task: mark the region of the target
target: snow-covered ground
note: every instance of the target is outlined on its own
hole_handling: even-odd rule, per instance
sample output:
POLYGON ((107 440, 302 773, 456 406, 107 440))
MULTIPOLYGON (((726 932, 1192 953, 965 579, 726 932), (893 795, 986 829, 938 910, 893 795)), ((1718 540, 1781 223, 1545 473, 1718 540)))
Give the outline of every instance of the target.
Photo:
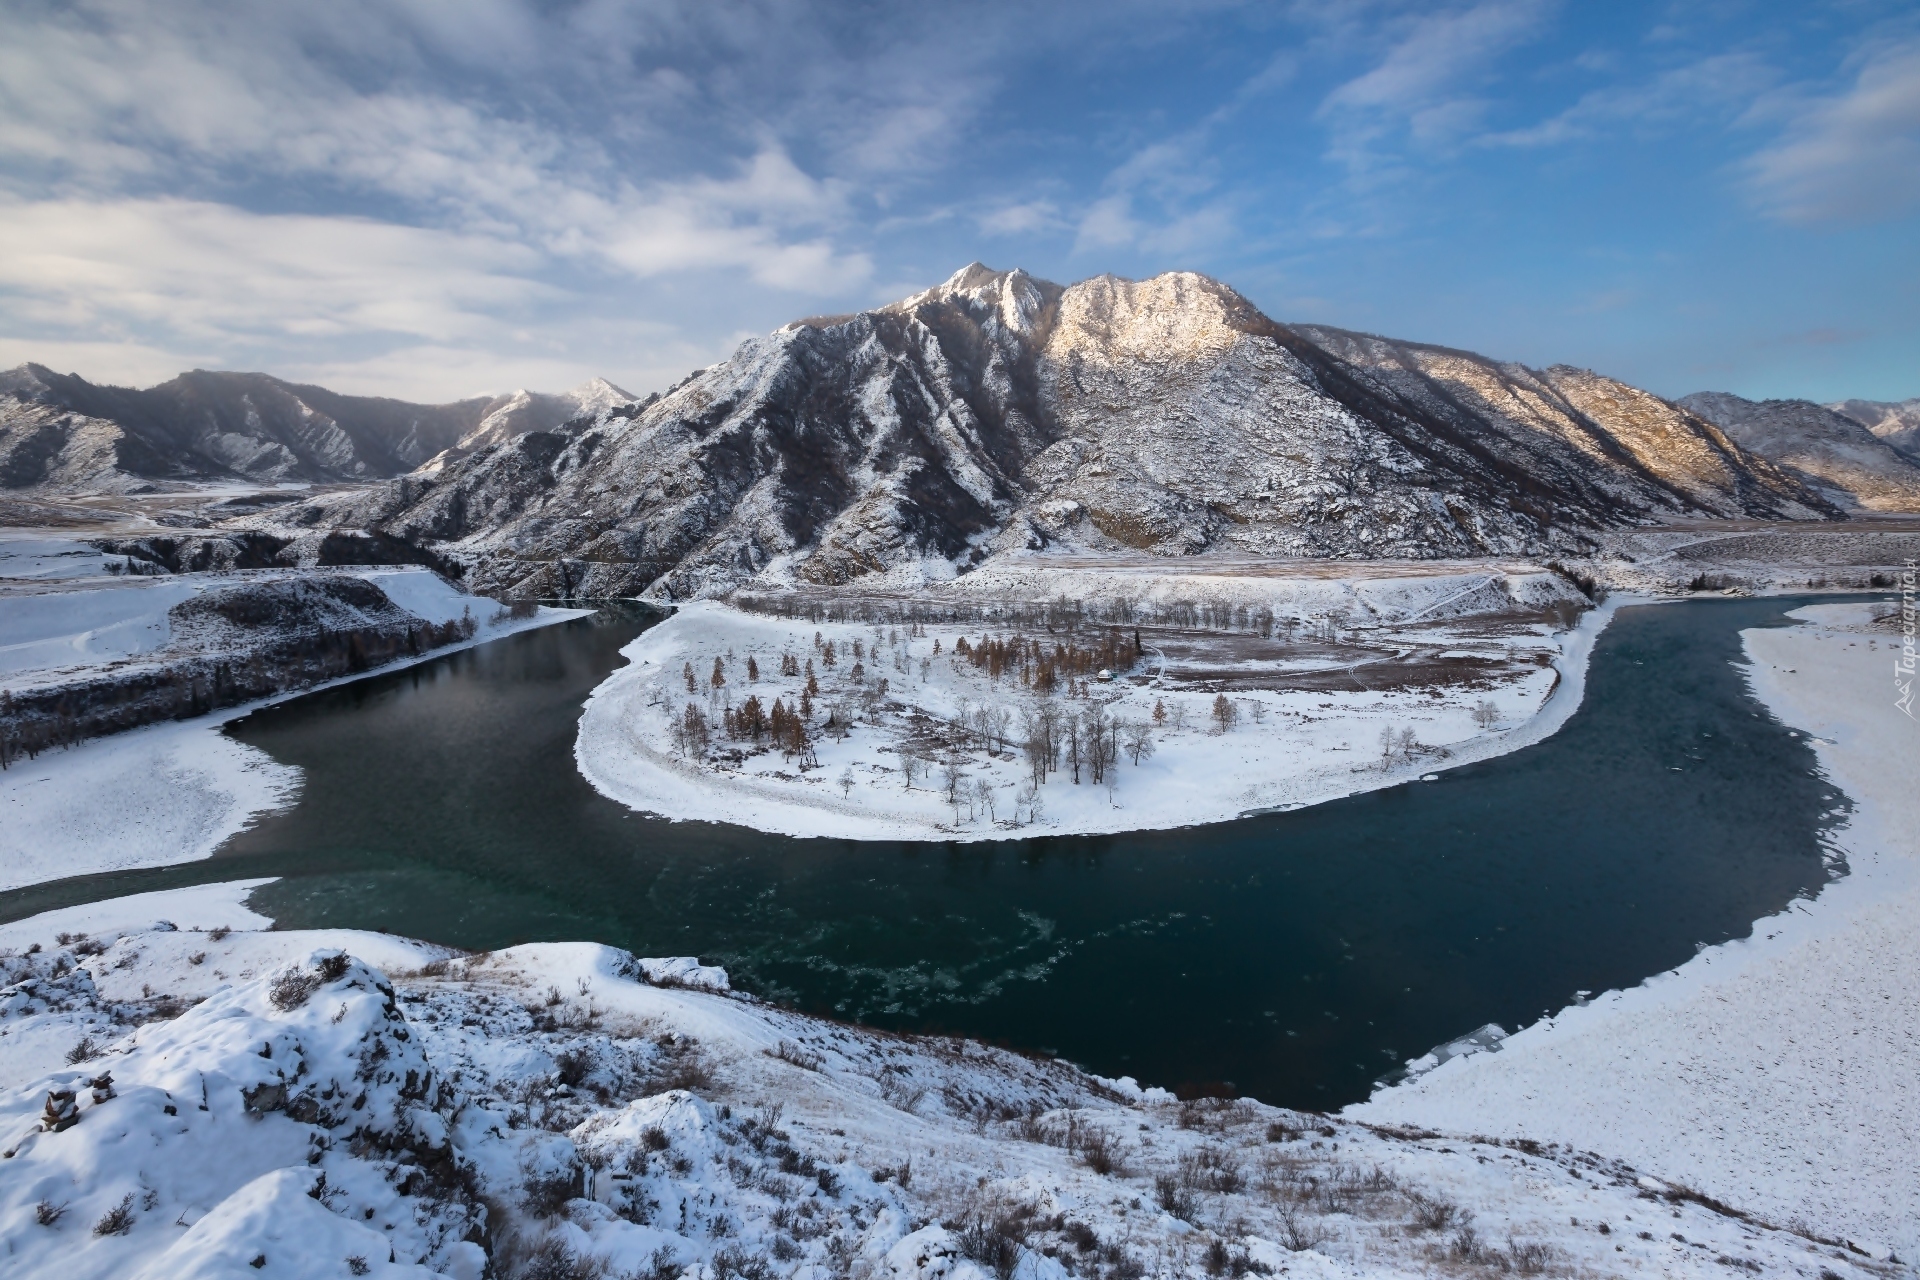
POLYGON ((157 894, 7 925, 0 952, 0 1256, 17 1277, 376 1276, 705 1280, 783 1276, 960 1280, 1275 1274, 1323 1278, 1449 1274, 1894 1276, 1901 1269, 1703 1202, 1652 1169, 1562 1147, 1459 1138, 1213 1099, 1180 1103, 1161 1092, 971 1043, 881 1034, 805 1017, 727 993, 717 971, 677 966, 696 986, 656 984, 677 967, 589 944, 545 944, 468 957, 376 933, 258 931, 235 886, 157 894))
POLYGON ((1706 949, 1686 965, 1629 991, 1612 992, 1512 1036, 1495 1052, 1461 1057, 1349 1110, 1351 1118, 1566 1143, 1611 1153, 1779 1222, 1820 1221, 1874 1252, 1920 1259, 1920 839, 1920 789, 1914 784, 1920 727, 1894 706, 1899 633, 1869 623, 1873 606, 1847 603, 1795 610, 1808 625, 1743 633, 1754 692, 1788 725, 1810 736, 1824 771, 1856 804, 1838 837, 1849 875, 1757 926, 1751 938, 1706 949))
MULTIPOLYGON (((68 679, 117 660, 148 654, 164 648, 173 637, 168 613, 174 606, 204 592, 303 576, 300 570, 249 570, 223 574, 195 573, 149 577, 115 577, 91 572, 92 562, 83 557, 67 562, 52 556, 50 564, 76 572, 16 580, 0 588, 0 680, 15 690, 68 679)), ((552 611, 535 618, 506 618, 496 601, 467 594, 427 569, 414 566, 328 569, 375 583, 397 606, 428 622, 445 625, 471 613, 479 628, 476 638, 493 638, 532 623, 576 616, 577 612, 552 611)), ((0 556, 0 580, 21 565, 0 556)))
MULTIPOLYGON (((0 890, 83 874, 200 860, 262 814, 283 807, 298 793, 299 771, 221 733, 221 726, 279 697, 229 707, 196 719, 159 723, 15 761, 0 773, 0 890)), ((49 538, 13 542, 47 572, 0 592, 0 686, 15 689, 57 683, 159 649, 171 638, 168 609, 203 591, 232 586, 236 581, 296 576, 298 570, 108 578, 72 547, 49 538)), ((374 670, 395 669, 520 631, 580 616, 587 611, 543 608, 522 618, 508 617, 493 601, 463 593, 423 568, 363 568, 343 571, 374 581, 400 607, 429 622, 444 624, 470 613, 477 622, 470 639, 374 670)), ((0 556, 0 578, 24 565, 0 556)))
MULTIPOLYGON (((1235 660, 1229 634, 1205 679, 1170 680, 1148 629, 1141 658, 1111 682, 1092 677, 1043 699, 1010 673, 998 679, 956 655, 957 643, 980 644, 983 628, 933 624, 914 629, 782 619, 707 601, 686 606, 622 651, 631 660, 594 691, 580 725, 575 759, 596 790, 633 808, 676 818, 723 821, 794 836, 971 840, 1168 828, 1228 819, 1250 812, 1320 802, 1511 751, 1554 731, 1579 704, 1588 650, 1612 608, 1591 611, 1572 632, 1545 625, 1488 629, 1473 618, 1428 619, 1487 585, 1484 573, 1465 581, 1419 579, 1419 596, 1399 603, 1399 629, 1370 632, 1375 653, 1363 662, 1308 650, 1293 672, 1283 662, 1235 660), (1083 720, 1093 711, 1145 733, 1152 748, 1136 760, 1121 729, 1119 758, 1098 783, 1084 765, 1077 784, 1066 761, 1038 788, 1022 748, 1024 716, 1042 707, 1083 720), (817 764, 770 743, 730 740, 723 727, 728 710, 756 697, 763 708, 798 708, 810 678, 818 681, 808 728, 817 764), (1484 676, 1416 684, 1386 680, 1367 692, 1366 661, 1392 660, 1397 637, 1440 656, 1486 663, 1484 676), (1357 673, 1349 688, 1258 688, 1258 683, 1317 671, 1357 673), (711 748, 687 750, 675 733, 689 706, 710 726, 711 748), (1418 746, 1383 758, 1382 733, 1411 734, 1418 746), (1222 732, 1212 710, 1222 686, 1237 722, 1222 732), (973 722, 982 710, 1005 715, 1003 731, 981 730, 973 722), (825 728, 852 719, 845 737, 825 728), (910 780, 903 754, 920 758, 910 780), (717 658, 726 684, 711 683, 717 658), (1492 720, 1475 719, 1483 702, 1492 720)), ((1310 591, 1353 605, 1353 584, 1314 579, 1310 591)))

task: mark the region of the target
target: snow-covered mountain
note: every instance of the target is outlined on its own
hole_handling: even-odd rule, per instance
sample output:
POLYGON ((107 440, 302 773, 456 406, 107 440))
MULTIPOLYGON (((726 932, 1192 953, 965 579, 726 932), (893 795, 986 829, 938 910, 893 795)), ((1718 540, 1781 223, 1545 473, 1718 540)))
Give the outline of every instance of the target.
POLYGON ((1182 555, 1213 551, 1309 557, 1421 557, 1582 551, 1608 526, 1671 515, 1830 518, 1839 512, 1798 478, 1743 450, 1708 421, 1613 380, 1566 368, 1537 372, 1460 353, 1271 321, 1226 285, 1186 272, 1134 283, 1106 275, 1068 287, 973 263, 939 286, 872 312, 804 320, 743 344, 729 361, 697 373, 652 402, 609 407, 594 420, 479 450, 441 471, 287 509, 275 520, 301 526, 365 527, 441 548, 472 567, 476 588, 527 595, 713 595, 762 574, 817 584, 962 571, 995 552, 1044 547, 1182 555))
POLYGON ((1920 465, 1852 417, 1804 400, 1751 401, 1729 393, 1703 392, 1684 397, 1676 403, 1719 426, 1742 447, 1798 474, 1840 505, 1882 511, 1920 511, 1920 465))
POLYGON ((1920 462, 1920 397, 1898 402, 1886 402, 1852 399, 1829 404, 1825 407, 1864 425, 1877 437, 1920 462))
POLYGON ((480 421, 451 445, 421 465, 421 470, 438 471, 454 460, 478 450, 506 442, 532 430, 550 430, 576 418, 603 416, 609 409, 635 401, 635 396, 603 378, 594 378, 567 392, 559 394, 538 393, 522 389, 487 402, 480 421))
POLYGON ((0 488, 123 492, 169 480, 334 481, 373 480, 404 473, 440 455, 449 457, 529 430, 550 428, 633 397, 598 378, 562 395, 518 393, 423 406, 385 398, 348 396, 255 373, 193 371, 146 390, 95 385, 76 374, 59 374, 41 365, 28 364, 0 373, 0 488))

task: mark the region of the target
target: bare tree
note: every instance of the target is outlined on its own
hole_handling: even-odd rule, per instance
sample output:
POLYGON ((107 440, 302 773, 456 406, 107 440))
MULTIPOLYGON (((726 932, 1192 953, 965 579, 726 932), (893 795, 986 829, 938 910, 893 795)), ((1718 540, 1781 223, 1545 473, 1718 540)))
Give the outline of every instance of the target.
POLYGON ((1084 747, 1080 722, 1077 717, 1068 715, 1062 727, 1062 739, 1066 760, 1071 772, 1071 780, 1074 785, 1079 785, 1083 748, 1084 747))
POLYGON ((1398 737, 1397 746, 1399 752, 1406 761, 1411 762, 1419 745, 1414 731, 1410 726, 1401 730, 1398 737))
POLYGON ((1082 717, 1080 728, 1085 740, 1084 753, 1093 783, 1103 783, 1117 756, 1117 746, 1114 721, 1101 707, 1095 706, 1082 717))
POLYGON ((999 705, 992 710, 992 732, 1000 750, 1004 750, 1007 744, 1012 717, 1011 709, 999 705))
POLYGON ((983 703, 974 707, 971 717, 972 728, 977 736, 983 749, 991 753, 993 749, 993 710, 987 705, 983 703))
POLYGON ((855 781, 854 773, 851 766, 846 766, 838 777, 837 784, 843 792, 843 796, 849 796, 855 781))
POLYGON ((915 776, 923 768, 923 763, 917 754, 909 748, 902 748, 899 753, 901 764, 901 768, 905 783, 905 789, 911 790, 915 776))
POLYGON ((1155 746, 1152 736, 1152 725, 1147 722, 1134 722, 1127 725, 1124 734, 1125 747, 1134 764, 1138 766, 1143 760, 1152 756, 1155 746))
POLYGON ((1478 702, 1473 711, 1473 717, 1476 724, 1483 729, 1490 729, 1499 721, 1499 712, 1494 703, 1489 700, 1483 699, 1478 702))
POLYGON ((1033 786, 1037 787, 1044 784, 1050 764, 1050 752, 1041 716, 1029 710, 1025 717, 1023 750, 1029 769, 1033 786))
POLYGON ((987 810, 991 820, 997 821, 997 814, 995 802, 995 788, 986 778, 980 778, 975 780, 975 795, 979 805, 987 810))
POLYGON ((962 798, 962 788, 967 776, 961 768, 957 758, 947 760, 942 769, 942 778, 948 803, 954 808, 956 825, 959 821, 958 808, 962 798))
POLYGON ((1389 768, 1395 751, 1396 736, 1393 727, 1389 725, 1382 728, 1380 737, 1381 767, 1383 771, 1389 768))

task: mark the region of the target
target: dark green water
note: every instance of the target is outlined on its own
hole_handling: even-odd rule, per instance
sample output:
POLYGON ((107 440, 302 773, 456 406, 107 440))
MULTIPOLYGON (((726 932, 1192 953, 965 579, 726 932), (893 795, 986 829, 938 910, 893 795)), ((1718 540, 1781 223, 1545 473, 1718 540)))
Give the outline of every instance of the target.
POLYGON ((1588 991, 1637 983, 1825 883, 1823 833, 1840 799, 1816 774, 1812 750, 1747 696, 1735 668, 1740 628, 1781 624, 1795 600, 1719 600, 1622 610, 1597 644, 1584 707, 1546 743, 1420 783, 1293 812, 1168 833, 961 845, 792 840, 729 827, 646 819, 595 795, 574 770, 571 747, 581 702, 652 615, 620 609, 262 710, 229 731, 307 772, 301 803, 233 840, 209 863, 63 882, 0 896, 0 920, 73 902, 174 885, 268 874, 286 877, 255 898, 284 927, 352 925, 483 949, 528 940, 595 938, 646 954, 694 954, 729 967, 738 986, 799 1007, 895 1028, 946 1030, 1062 1054, 1097 1071, 1187 1088, 1225 1082, 1270 1101, 1325 1108, 1356 1100, 1401 1060, 1492 1020, 1513 1028, 1588 991))

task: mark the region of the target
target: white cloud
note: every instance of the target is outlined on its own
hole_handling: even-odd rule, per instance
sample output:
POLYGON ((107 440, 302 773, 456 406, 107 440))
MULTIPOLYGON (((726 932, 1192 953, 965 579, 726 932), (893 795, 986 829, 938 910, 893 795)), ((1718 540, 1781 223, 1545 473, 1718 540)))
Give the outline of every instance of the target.
POLYGON ((1748 104, 1777 78, 1761 57, 1746 50, 1710 56, 1666 71, 1644 83, 1608 86, 1585 94, 1570 107, 1537 124, 1519 129, 1484 135, 1478 141, 1487 145, 1526 147, 1548 146, 1597 137, 1622 128, 1684 123, 1697 119, 1703 111, 1730 111, 1748 104))
POLYGON ((1058 207, 1052 201, 1036 200, 1000 206, 979 216, 977 222, 983 232, 990 235, 1007 236, 1025 235, 1057 228, 1063 224, 1058 207))
POLYGON ((1874 52, 1863 61, 1852 85, 1839 94, 1804 101, 1779 139, 1750 158, 1745 169, 1755 195, 1769 212, 1789 222, 1861 221, 1897 216, 1920 207, 1920 44, 1908 44, 1874 52))
POLYGON ((1476 124, 1483 106, 1461 87, 1479 74, 1500 54, 1537 33, 1551 6, 1546 0, 1485 0, 1469 6, 1424 14, 1402 25, 1389 50, 1371 69, 1339 86, 1326 96, 1315 115, 1332 130, 1331 157, 1355 172, 1370 171, 1391 162, 1383 151, 1403 128, 1422 145, 1447 144, 1476 124))
POLYGON ((670 325, 606 314, 604 300, 579 296, 533 275, 546 263, 541 253, 510 240, 346 218, 251 214, 219 204, 171 200, 0 202, 0 241, 21 248, 0 258, 0 365, 39 361, 101 380, 146 385, 189 367, 258 368, 352 392, 439 401, 526 385, 551 389, 601 374, 643 392, 718 357, 721 346, 680 336, 670 325))
POLYGON ((11 248, 0 260, 0 288, 9 296, 8 317, 37 327, 128 334, 156 327, 189 344, 227 343, 272 334, 313 338, 359 333, 408 335, 442 341, 473 335, 492 322, 481 317, 560 299, 560 291, 529 276, 542 263, 538 253, 514 242, 467 233, 427 230, 358 218, 252 214, 208 201, 128 200, 0 203, 0 236, 11 248))

